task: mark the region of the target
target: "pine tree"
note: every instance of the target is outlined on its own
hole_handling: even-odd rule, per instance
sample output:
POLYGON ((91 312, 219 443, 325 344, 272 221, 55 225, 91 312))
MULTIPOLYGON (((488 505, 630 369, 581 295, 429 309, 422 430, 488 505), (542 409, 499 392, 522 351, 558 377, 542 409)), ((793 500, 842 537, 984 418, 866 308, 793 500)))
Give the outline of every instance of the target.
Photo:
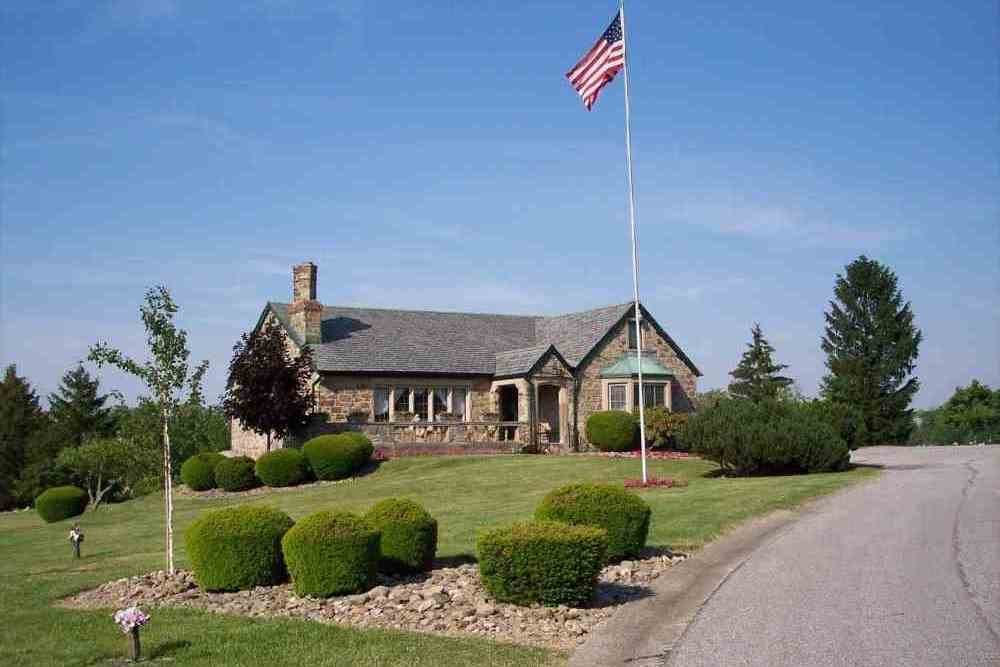
POLYGON ((752 338, 737 367, 729 374, 735 379, 728 387, 729 394, 734 397, 750 399, 755 402, 777 398, 783 388, 793 385, 792 379, 778 375, 788 365, 776 363, 772 358, 775 349, 764 337, 759 323, 755 323, 752 329, 752 338))
POLYGON ((15 365, 10 365, 6 369, 3 379, 0 383, 0 510, 10 509, 15 503, 14 484, 24 465, 29 441, 44 424, 44 414, 39 404, 38 396, 25 378, 17 376, 15 365))
POLYGON ((63 377, 57 392, 49 395, 50 415, 56 427, 69 445, 79 447, 85 439, 91 436, 103 437, 110 434, 112 427, 109 408, 104 407, 109 395, 99 395, 99 379, 91 377, 81 364, 69 371, 63 377))
POLYGON ((283 438, 298 426, 304 424, 312 407, 312 397, 308 387, 312 372, 312 359, 310 349, 306 346, 294 359, 290 353, 283 330, 273 323, 269 323, 251 335, 244 334, 234 347, 223 405, 226 415, 231 419, 237 419, 243 427, 266 437, 269 452, 273 438, 283 438))
POLYGON ((914 371, 922 334, 915 326, 910 303, 903 300, 896 276, 888 267, 863 255, 846 267, 845 274, 838 274, 829 312, 825 313, 826 327, 821 347, 827 355, 828 374, 822 379, 821 394, 832 403, 841 433, 852 449, 862 446, 905 443, 913 428, 913 413, 909 406, 919 387, 918 379, 911 376, 914 371))

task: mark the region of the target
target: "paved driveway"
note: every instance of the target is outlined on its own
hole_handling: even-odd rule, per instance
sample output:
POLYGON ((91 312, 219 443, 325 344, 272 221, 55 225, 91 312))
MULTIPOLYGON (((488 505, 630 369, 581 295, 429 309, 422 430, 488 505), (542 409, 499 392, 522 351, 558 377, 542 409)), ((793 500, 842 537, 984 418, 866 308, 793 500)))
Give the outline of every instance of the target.
POLYGON ((660 655, 657 662, 677 667, 747 665, 774 667, 841 665, 930 666, 1000 666, 1000 447, 876 448, 855 453, 854 461, 885 466, 881 478, 822 501, 758 549, 716 590, 669 653, 660 655))

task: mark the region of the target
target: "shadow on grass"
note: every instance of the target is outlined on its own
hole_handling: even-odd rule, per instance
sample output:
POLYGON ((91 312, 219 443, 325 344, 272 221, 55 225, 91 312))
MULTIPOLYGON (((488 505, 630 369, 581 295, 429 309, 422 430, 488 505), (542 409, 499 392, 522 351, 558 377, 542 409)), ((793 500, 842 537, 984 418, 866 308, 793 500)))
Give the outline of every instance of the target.
POLYGON ((471 564, 475 564, 479 561, 471 554, 460 554, 451 556, 436 558, 433 565, 434 569, 458 567, 464 565, 471 564))

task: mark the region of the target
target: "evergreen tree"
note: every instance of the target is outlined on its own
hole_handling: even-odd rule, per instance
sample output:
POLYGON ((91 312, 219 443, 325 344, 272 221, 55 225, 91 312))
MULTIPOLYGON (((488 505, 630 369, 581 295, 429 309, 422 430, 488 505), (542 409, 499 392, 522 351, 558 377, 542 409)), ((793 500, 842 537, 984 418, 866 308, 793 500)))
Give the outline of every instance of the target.
POLYGON ((913 414, 909 406, 920 384, 913 374, 923 333, 915 327, 910 302, 904 302, 894 273, 888 267, 863 255, 846 267, 845 274, 838 274, 829 312, 825 313, 826 327, 821 347, 827 355, 828 374, 822 379, 821 392, 833 405, 838 427, 852 449, 862 446, 906 443, 913 426, 913 414))
POLYGON ((110 409, 104 407, 109 395, 99 395, 99 379, 91 377, 81 364, 69 371, 63 377, 57 392, 49 395, 50 415, 55 426, 66 440, 66 444, 78 447, 90 436, 104 437, 110 434, 112 427, 110 409))
POLYGON ((3 379, 0 383, 0 510, 11 509, 15 504, 14 484, 23 468, 30 441, 44 424, 44 414, 40 406, 38 397, 25 378, 17 376, 15 365, 10 365, 6 369, 3 379))
POLYGON ((244 333, 234 348, 223 404, 226 415, 231 419, 237 419, 243 427, 266 437, 269 452, 273 438, 283 438, 297 427, 305 423, 312 406, 312 399, 308 384, 312 374, 312 361, 310 349, 306 346, 296 358, 290 354, 283 329, 273 323, 269 323, 251 335, 244 333))
POLYGON ((783 389, 793 384, 792 379, 778 375, 788 365, 776 363, 773 359, 774 348, 764 336, 758 322, 752 329, 752 338, 737 367, 730 374, 734 380, 728 387, 729 394, 734 397, 750 399, 755 402, 778 398, 783 389))

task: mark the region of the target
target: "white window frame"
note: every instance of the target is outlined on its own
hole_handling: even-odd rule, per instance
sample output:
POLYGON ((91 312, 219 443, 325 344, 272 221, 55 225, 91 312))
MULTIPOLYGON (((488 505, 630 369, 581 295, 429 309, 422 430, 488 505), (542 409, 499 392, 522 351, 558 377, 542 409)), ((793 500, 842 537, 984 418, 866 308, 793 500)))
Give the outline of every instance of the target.
POLYGON ((389 423, 401 423, 395 417, 396 393, 400 390, 408 391, 407 412, 414 412, 414 390, 422 389, 428 393, 428 422, 434 422, 433 393, 435 389, 447 389, 447 412, 453 412, 453 397, 455 388, 465 390, 465 408, 462 423, 470 421, 472 393, 472 386, 463 384, 426 384, 422 382, 411 382, 404 385, 396 385, 379 382, 373 384, 373 395, 371 409, 372 420, 374 420, 374 387, 388 387, 390 412, 389 423))
POLYGON ((629 391, 627 382, 607 383, 607 405, 609 410, 617 410, 615 409, 612 397, 612 390, 620 388, 624 391, 623 401, 624 405, 620 409, 624 411, 628 411, 628 405, 629 391))

